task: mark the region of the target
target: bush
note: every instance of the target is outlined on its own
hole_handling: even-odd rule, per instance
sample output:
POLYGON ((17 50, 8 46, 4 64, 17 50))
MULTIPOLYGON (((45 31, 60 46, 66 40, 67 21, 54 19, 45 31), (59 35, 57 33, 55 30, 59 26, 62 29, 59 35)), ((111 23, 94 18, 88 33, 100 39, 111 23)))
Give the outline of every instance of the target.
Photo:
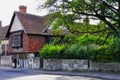
POLYGON ((92 51, 94 51, 94 53, 90 55, 94 56, 91 58, 93 61, 100 62, 113 62, 113 58, 112 54, 108 52, 109 47, 105 45, 103 46, 98 46, 100 47, 96 48, 92 51))
POLYGON ((115 38, 113 42, 110 46, 108 52, 112 54, 114 62, 120 62, 120 39, 119 38, 115 38))
POLYGON ((86 59, 86 46, 82 46, 78 44, 74 44, 70 46, 69 46, 66 48, 64 53, 63 56, 64 59, 86 59))
MULTIPOLYGON (((72 42, 70 44, 58 45, 59 44, 55 45, 55 44, 57 41, 57 39, 54 43, 53 41, 53 44, 49 44, 45 45, 43 49, 40 52, 40 53, 43 58, 62 59, 91 59, 92 61, 103 62, 120 62, 120 48, 119 50, 120 46, 120 39, 117 39, 112 43, 111 44, 112 40, 108 40, 106 44, 104 45, 99 45, 103 42, 103 38, 101 38, 99 42, 101 43, 99 44, 94 44, 95 40, 96 42, 97 37, 92 35, 85 35, 75 38, 75 36, 71 36, 69 40, 67 41, 72 42), (87 37, 89 38, 86 38, 87 37)), ((67 38, 65 39, 67 40, 67 38)))
POLYGON ((64 45, 56 45, 50 44, 46 44, 42 50, 40 51, 40 55, 44 58, 56 58, 54 59, 58 58, 56 59, 61 58, 62 52, 64 48, 64 45))
POLYGON ((48 44, 46 45, 45 45, 43 49, 40 51, 40 55, 44 58, 60 59, 88 59, 99 62, 113 62, 113 54, 109 53, 109 47, 105 45, 104 46, 100 46, 95 44, 82 45, 78 44, 69 45, 63 46, 65 45, 58 45, 48 44))
POLYGON ((64 50, 66 51, 62 54, 62 58, 67 59, 89 59, 93 61, 100 62, 114 62, 113 59, 113 55, 111 52, 110 54, 108 48, 109 50, 109 46, 105 45, 101 46, 94 44, 82 45, 78 44, 74 44, 74 45, 69 46, 64 50))
POLYGON ((76 43, 76 38, 77 36, 73 34, 68 34, 70 35, 66 35, 63 40, 64 43, 72 44, 76 43))
POLYGON ((99 38, 99 36, 92 35, 88 34, 83 34, 85 35, 82 35, 76 38, 76 43, 79 44, 85 45, 88 44, 99 44, 97 45, 110 44, 111 42, 112 41, 108 39, 104 44, 105 39, 103 37, 99 38))
POLYGON ((72 45, 66 48, 64 53, 63 58, 68 59, 86 59, 91 58, 94 56, 92 55, 90 54, 95 52, 93 51, 94 49, 94 48, 98 47, 98 45, 92 44, 86 45, 88 46, 77 44, 73 44, 75 45, 72 45))
POLYGON ((69 35, 65 36, 63 41, 66 43, 73 44, 79 44, 83 45, 90 44, 95 44, 100 45, 107 44, 107 45, 111 43, 111 39, 107 39, 105 42, 105 38, 94 35, 88 34, 84 34, 79 36, 73 35, 69 35))

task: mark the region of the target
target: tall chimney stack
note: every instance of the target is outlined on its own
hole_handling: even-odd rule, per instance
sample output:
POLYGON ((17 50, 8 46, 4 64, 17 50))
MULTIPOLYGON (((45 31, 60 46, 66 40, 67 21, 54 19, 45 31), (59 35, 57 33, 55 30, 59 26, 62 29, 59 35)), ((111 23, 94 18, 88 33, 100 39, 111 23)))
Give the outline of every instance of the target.
POLYGON ((2 27, 2 21, 0 19, 0 27, 2 27))
POLYGON ((22 13, 26 13, 27 9, 27 7, 23 5, 20 5, 19 8, 19 12, 22 13))

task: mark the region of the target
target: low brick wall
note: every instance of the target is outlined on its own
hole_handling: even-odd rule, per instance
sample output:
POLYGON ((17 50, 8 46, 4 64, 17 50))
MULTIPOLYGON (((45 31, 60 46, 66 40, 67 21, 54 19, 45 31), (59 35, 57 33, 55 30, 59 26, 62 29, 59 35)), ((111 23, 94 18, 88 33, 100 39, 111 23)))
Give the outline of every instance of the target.
POLYGON ((48 70, 62 70, 66 71, 64 70, 73 71, 77 71, 80 70, 78 71, 85 70, 86 70, 88 66, 87 67, 87 63, 88 65, 87 60, 75 60, 61 59, 44 59, 43 62, 43 69, 48 70))
POLYGON ((94 71, 103 71, 106 72, 104 71, 116 72, 120 72, 120 63, 103 63, 95 62, 91 62, 91 70, 94 71))
POLYGON ((11 66, 12 65, 12 61, 11 56, 1 56, 0 59, 0 65, 3 66, 11 66))

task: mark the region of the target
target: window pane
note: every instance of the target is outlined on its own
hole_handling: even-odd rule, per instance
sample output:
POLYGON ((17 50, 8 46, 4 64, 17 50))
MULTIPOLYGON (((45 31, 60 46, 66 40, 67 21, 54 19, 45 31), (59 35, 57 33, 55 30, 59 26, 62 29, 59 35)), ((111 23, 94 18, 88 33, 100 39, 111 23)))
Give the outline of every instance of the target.
POLYGON ((21 35, 16 35, 12 37, 12 47, 21 47, 22 45, 21 41, 22 43, 21 39, 22 41, 21 36, 21 35))

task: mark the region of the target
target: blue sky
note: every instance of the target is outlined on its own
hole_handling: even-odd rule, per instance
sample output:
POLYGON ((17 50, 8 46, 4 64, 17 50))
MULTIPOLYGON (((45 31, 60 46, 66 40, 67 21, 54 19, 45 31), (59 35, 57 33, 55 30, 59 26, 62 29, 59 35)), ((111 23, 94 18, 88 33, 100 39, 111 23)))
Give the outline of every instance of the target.
POLYGON ((21 5, 23 5, 27 6, 27 13, 29 13, 39 15, 43 15, 43 14, 47 12, 45 11, 38 11, 37 8, 38 3, 39 4, 43 4, 41 3, 45 0, 1 0, 0 3, 0 20, 2 20, 2 25, 5 26, 10 24, 10 21, 12 17, 14 11, 19 11, 18 7, 21 5))

